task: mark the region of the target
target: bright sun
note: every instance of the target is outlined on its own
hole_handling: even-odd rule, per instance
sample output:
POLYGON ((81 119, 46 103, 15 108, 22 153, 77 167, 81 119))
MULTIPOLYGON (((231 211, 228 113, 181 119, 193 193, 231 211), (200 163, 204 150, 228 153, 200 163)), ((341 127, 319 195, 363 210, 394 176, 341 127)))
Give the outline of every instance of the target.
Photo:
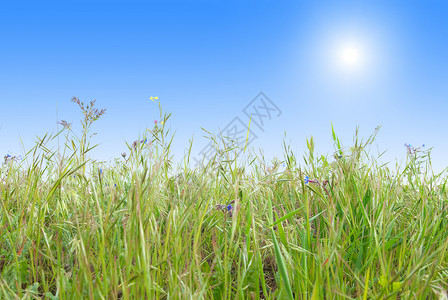
POLYGON ((344 69, 349 71, 353 71, 360 68, 362 66, 363 62, 363 57, 362 52, 360 47, 352 44, 351 45, 347 45, 340 47, 337 53, 337 60, 339 63, 340 67, 344 69))
POLYGON ((348 47, 343 48, 340 54, 340 57, 343 63, 348 66, 353 66, 359 63, 360 61, 360 53, 358 49, 356 47, 352 46, 348 46, 348 47))

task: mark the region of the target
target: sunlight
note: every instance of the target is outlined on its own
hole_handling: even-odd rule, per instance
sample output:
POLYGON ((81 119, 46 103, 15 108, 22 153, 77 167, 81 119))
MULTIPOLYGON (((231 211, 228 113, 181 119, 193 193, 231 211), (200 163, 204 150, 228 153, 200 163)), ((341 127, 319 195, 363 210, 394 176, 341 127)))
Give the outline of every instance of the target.
POLYGON ((340 54, 340 57, 343 63, 349 66, 352 66, 358 64, 360 61, 360 54, 359 50, 356 47, 350 46, 343 49, 340 54))
POLYGON ((360 69, 363 65, 364 61, 363 60, 363 52, 360 46, 352 43, 353 44, 343 44, 343 46, 339 46, 339 48, 337 51, 337 55, 336 60, 338 65, 340 69, 345 70, 356 70, 360 69))

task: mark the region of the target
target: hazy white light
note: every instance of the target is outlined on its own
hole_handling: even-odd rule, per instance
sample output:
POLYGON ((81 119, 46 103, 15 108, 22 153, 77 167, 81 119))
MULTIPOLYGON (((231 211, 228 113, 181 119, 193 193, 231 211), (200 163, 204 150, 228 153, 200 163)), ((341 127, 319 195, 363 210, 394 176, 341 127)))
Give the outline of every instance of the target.
POLYGON ((360 63, 360 53, 359 49, 353 46, 347 46, 342 49, 340 55, 340 60, 341 58, 343 64, 349 66, 354 66, 360 63))

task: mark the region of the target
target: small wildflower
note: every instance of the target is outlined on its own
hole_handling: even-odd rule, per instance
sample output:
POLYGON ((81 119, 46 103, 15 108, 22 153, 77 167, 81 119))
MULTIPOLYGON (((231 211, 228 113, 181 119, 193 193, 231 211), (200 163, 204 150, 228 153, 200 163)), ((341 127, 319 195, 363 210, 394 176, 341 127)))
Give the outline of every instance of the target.
POLYGON ((6 154, 4 157, 4 164, 5 164, 11 161, 15 161, 20 160, 22 159, 21 155, 17 156, 13 156, 9 154, 6 154))
POLYGON ((164 125, 164 121, 160 121, 161 125, 164 125))
POLYGON ((57 124, 59 124, 63 126, 64 128, 69 129, 70 129, 72 124, 67 122, 68 121, 62 120, 60 121, 62 122, 57 122, 57 124))
POLYGON ((85 126, 89 126, 95 121, 99 119, 106 111, 106 109, 94 109, 93 107, 96 100, 90 101, 90 105, 85 106, 84 108, 84 103, 80 101, 77 97, 73 97, 71 101, 77 104, 79 104, 78 105, 85 116, 84 121, 83 121, 85 126))
POLYGON ((226 205, 224 204, 220 204, 216 205, 216 209, 219 210, 223 211, 224 213, 227 212, 232 216, 232 212, 234 211, 234 206, 231 205, 234 203, 235 203, 235 201, 231 201, 230 204, 226 205))
POLYGON ((308 184, 310 180, 309 181, 309 176, 306 176, 304 180, 306 185, 307 184, 308 184))
POLYGON ((101 175, 103 172, 103 171, 100 167, 99 171, 101 175))
POLYGON ((151 100, 154 102, 154 100, 158 100, 158 99, 157 95, 156 97, 151 96, 150 99, 151 100))
POLYGON ((410 153, 414 152, 413 151, 412 146, 410 144, 406 144, 405 142, 404 146, 408 149, 406 150, 410 153))
POLYGON ((316 179, 312 179, 312 180, 308 177, 310 176, 306 176, 304 180, 305 184, 311 183, 320 184, 320 182, 316 179))
POLYGON ((158 121, 156 119, 154 122, 157 127, 157 125, 158 121))
POLYGON ((115 185, 114 183, 114 187, 117 187, 116 183, 115 185))
POLYGON ((405 142, 404 146, 407 148, 408 154, 414 154, 418 152, 421 152, 422 151, 421 148, 425 147, 425 144, 424 144, 421 146, 417 148, 412 147, 412 145, 410 144, 406 144, 405 142))

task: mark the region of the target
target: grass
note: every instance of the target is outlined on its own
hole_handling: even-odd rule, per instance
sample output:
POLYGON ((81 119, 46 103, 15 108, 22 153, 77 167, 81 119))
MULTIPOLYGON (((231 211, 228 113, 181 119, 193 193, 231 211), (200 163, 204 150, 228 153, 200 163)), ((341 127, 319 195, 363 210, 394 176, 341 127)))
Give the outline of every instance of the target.
MULTIPOLYGON (((394 168, 381 164, 368 152, 377 132, 364 142, 355 134, 354 145, 344 149, 333 130, 336 152, 334 158, 315 154, 313 139, 307 141, 309 150, 301 165, 288 146, 284 146, 283 161, 266 162, 264 157, 238 147, 227 140, 211 160, 199 168, 187 167, 191 156, 188 150, 182 166, 173 167, 170 149, 172 136, 164 125, 157 125, 129 147, 129 153, 108 166, 88 159, 90 126, 96 119, 87 106, 84 120, 82 136, 78 138, 66 122, 63 130, 40 139, 21 161, 6 158, 1 170, 0 193, 0 299, 279 299, 433 299, 445 296, 448 285, 448 259, 446 253, 448 243, 446 174, 432 174, 430 151, 409 146, 406 165, 394 168), (61 136, 64 141, 63 152, 49 146, 61 136)), ((170 116, 160 114, 165 122, 170 116)))

